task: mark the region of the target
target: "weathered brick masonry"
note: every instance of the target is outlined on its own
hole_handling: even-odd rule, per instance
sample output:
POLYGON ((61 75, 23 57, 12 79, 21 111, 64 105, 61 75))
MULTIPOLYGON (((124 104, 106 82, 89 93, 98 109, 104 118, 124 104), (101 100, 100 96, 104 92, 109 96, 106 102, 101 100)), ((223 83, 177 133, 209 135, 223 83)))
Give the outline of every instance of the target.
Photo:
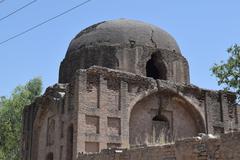
POLYGON ((174 144, 170 144, 155 146, 151 146, 134 149, 128 150, 113 149, 111 150, 105 150, 98 154, 84 154, 86 155, 79 154, 78 160, 240 160, 240 135, 239 131, 234 133, 230 133, 223 135, 219 138, 192 138, 180 140, 176 141, 174 144))
POLYGON ((240 108, 235 105, 236 94, 228 92, 207 90, 194 86, 190 82, 188 62, 184 57, 173 37, 158 27, 138 21, 121 19, 98 23, 82 31, 71 41, 66 55, 60 66, 58 83, 48 88, 42 96, 36 99, 34 103, 26 107, 23 114, 22 160, 77 160, 80 153, 80 159, 87 160, 91 158, 95 159, 106 160, 115 158, 120 160, 137 159, 162 159, 166 160, 179 159, 192 160, 199 159, 219 159, 231 159, 224 156, 238 157, 238 150, 230 150, 239 145, 235 138, 239 140, 239 134, 228 134, 220 139, 211 139, 203 141, 197 139, 179 140, 184 138, 195 137, 200 133, 219 135, 240 130, 240 108), (122 154, 108 154, 104 153, 88 156, 82 154, 97 153, 109 148, 128 148, 122 154), (175 141, 173 145, 150 147, 148 146, 175 141), (140 146, 146 146, 146 148, 135 149, 140 146))

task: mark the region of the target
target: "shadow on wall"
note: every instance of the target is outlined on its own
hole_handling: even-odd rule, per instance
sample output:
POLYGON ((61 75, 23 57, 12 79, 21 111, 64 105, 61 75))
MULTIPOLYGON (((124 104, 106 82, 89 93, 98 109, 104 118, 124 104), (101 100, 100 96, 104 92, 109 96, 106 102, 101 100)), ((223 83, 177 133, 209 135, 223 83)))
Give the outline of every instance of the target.
POLYGON ((67 160, 72 160, 73 156, 73 135, 74 131, 73 124, 72 124, 68 127, 67 140, 67 160))
POLYGON ((47 160, 53 160, 54 158, 53 153, 51 152, 47 154, 46 159, 47 160))

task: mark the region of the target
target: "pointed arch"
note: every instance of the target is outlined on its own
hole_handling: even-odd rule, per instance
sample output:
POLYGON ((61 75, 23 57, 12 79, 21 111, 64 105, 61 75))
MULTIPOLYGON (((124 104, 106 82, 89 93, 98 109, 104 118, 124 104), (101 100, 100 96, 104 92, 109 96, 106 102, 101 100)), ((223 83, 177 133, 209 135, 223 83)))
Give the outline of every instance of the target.
POLYGON ((167 65, 165 61, 155 53, 154 52, 151 56, 151 59, 148 60, 146 64, 146 75, 147 77, 151 77, 155 79, 167 80, 167 65))
POLYGON ((157 138, 159 138, 160 132, 167 132, 163 137, 167 137, 170 141, 175 139, 193 136, 195 136, 199 133, 203 133, 206 132, 206 127, 205 123, 204 116, 197 106, 190 102, 186 97, 181 94, 183 93, 177 93, 170 89, 165 89, 167 90, 159 92, 158 90, 153 91, 148 94, 144 93, 136 98, 129 107, 129 115, 128 119, 129 129, 129 144, 133 146, 136 145, 156 142, 157 138), (168 107, 163 116, 159 117, 158 112, 155 101, 159 95, 163 96, 169 94, 171 99, 172 113, 170 113, 168 107), (155 107, 151 106, 155 103, 155 107), (185 130, 179 129, 181 128, 185 128, 185 130))

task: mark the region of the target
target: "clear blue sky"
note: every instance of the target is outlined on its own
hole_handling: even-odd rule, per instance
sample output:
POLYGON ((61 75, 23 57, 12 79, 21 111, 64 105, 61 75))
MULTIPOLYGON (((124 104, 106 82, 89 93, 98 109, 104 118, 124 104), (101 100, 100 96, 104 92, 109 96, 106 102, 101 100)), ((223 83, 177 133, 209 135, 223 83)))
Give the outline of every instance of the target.
MULTIPOLYGON (((191 83, 199 86, 203 88, 216 89, 220 89, 217 85, 215 77, 212 77, 209 69, 214 63, 227 58, 226 50, 232 43, 239 43, 240 37, 240 16, 239 12, 240 0, 223 1, 215 0, 203 0, 199 1, 185 0, 169 0, 165 1, 157 0, 92 0, 91 2, 78 9, 24 35, 8 42, 4 44, 0 45, 0 96, 9 96, 11 92, 17 85, 25 83, 34 77, 38 76, 42 77, 45 88, 56 83, 58 79, 58 71, 61 60, 64 58, 70 40, 80 31, 86 27, 100 21, 121 18, 126 18, 144 21, 159 26, 171 34, 175 38, 179 45, 183 54, 189 62, 190 68, 191 83)), ((84 2, 79 0, 38 0, 30 6, 18 13, 4 20, 0 21, 0 41, 7 39, 13 35, 18 33, 82 2, 84 2)), ((31 1, 32 0, 5 0, 0 5, 0 18, 31 1)))

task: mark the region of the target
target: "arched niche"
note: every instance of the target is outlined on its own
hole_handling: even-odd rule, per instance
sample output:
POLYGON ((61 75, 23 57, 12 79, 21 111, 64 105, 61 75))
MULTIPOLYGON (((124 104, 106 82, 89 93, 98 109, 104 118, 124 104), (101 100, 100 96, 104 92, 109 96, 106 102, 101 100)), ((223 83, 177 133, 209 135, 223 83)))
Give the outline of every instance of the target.
POLYGON ((170 123, 167 117, 166 117, 161 113, 162 114, 154 113, 157 115, 153 117, 152 122, 152 131, 151 135, 152 139, 151 138, 152 143, 163 143, 169 141, 170 141, 171 135, 169 134, 170 132, 170 123))
POLYGON ((175 93, 169 91, 165 91, 148 95, 140 100, 130 109, 129 126, 129 142, 130 146, 142 145, 154 143, 170 142, 181 138, 197 136, 199 132, 200 133, 206 132, 205 131, 204 119, 202 117, 200 112, 194 106, 181 96, 175 93), (161 105, 161 111, 158 109, 161 105))
POLYGON ((52 151, 53 151, 53 147, 54 149, 58 142, 57 130, 56 131, 57 125, 57 120, 56 122, 57 117, 54 113, 48 110, 48 111, 43 118, 42 122, 41 123, 41 127, 38 128, 38 134, 34 136, 36 136, 38 142, 36 147, 38 155, 38 159, 42 159, 41 158, 42 155, 47 153, 49 150, 52 151))
POLYGON ((146 64, 146 75, 147 77, 151 77, 155 79, 167 80, 167 65, 166 63, 159 54, 155 53, 154 52, 151 56, 151 59, 148 60, 146 64))

